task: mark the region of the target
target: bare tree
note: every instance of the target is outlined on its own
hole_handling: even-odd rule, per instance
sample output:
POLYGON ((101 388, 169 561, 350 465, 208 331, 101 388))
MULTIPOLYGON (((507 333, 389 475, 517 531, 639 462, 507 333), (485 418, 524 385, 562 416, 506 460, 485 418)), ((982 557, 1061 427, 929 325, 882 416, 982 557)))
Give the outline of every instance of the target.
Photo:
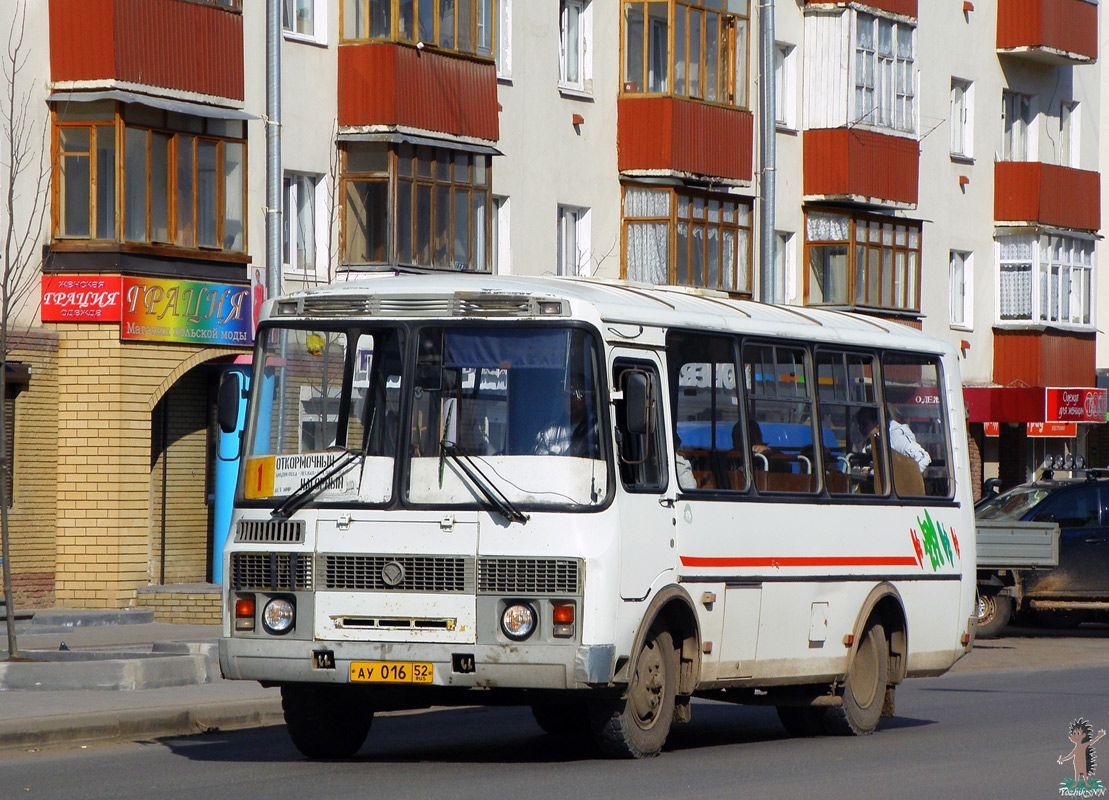
MULTIPOLYGON (((7 417, 7 374, 17 316, 32 295, 41 261, 38 247, 46 210, 49 206, 50 165, 46 153, 46 124, 37 125, 31 104, 34 78, 23 80, 31 46, 25 41, 27 16, 26 0, 19 0, 14 10, 3 57, 3 97, 0 101, 0 120, 4 150, 0 171, 0 188, 4 190, 3 247, 3 261, 0 265, 0 422, 7 417)), ((9 514, 12 486, 12 465, 8 456, 7 427, 0 423, 0 541, 9 659, 18 658, 11 573, 9 514)))

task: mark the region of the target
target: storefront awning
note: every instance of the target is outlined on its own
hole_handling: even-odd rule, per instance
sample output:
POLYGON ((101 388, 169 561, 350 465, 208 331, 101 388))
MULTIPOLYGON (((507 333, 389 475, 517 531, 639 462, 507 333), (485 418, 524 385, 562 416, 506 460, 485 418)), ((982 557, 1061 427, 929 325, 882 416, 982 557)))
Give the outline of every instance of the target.
POLYGON ((1045 392, 1043 387, 964 386, 963 391, 964 400, 967 410, 967 417, 969 422, 1012 422, 1016 423, 1043 422, 1045 418, 1045 392))
POLYGON ((49 97, 51 103, 79 103, 106 100, 138 104, 153 108, 188 115, 219 119, 238 120, 253 120, 259 117, 238 109, 207 105, 199 103, 175 100, 119 90, 107 90, 84 92, 55 92, 49 97))
POLYGON ((337 137, 338 141, 349 142, 375 142, 406 143, 411 145, 437 147, 466 152, 495 156, 504 155, 501 151, 494 147, 479 143, 446 139, 441 139, 395 131, 372 131, 368 132, 340 132, 337 137))

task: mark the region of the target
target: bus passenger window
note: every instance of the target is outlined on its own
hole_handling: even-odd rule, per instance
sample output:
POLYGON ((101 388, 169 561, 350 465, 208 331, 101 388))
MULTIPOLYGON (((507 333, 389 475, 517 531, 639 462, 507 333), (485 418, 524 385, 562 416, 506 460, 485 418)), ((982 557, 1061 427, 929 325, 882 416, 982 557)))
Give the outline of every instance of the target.
POLYGON ((814 421, 813 401, 807 369, 807 353, 803 347, 765 344, 747 344, 743 350, 743 372, 747 392, 749 435, 757 429, 766 448, 753 466, 756 487, 760 492, 817 493, 822 483, 821 472, 824 455, 821 448, 814 447, 813 425, 814 421))
POLYGON ((938 357, 900 354, 887 354, 882 357, 883 377, 883 391, 888 416, 890 452, 894 489, 901 496, 951 497, 953 490, 950 467, 950 439, 944 404, 945 392, 938 357))
POLYGON ((733 444, 734 429, 741 424, 739 392, 736 376, 736 346, 733 338, 674 332, 667 337, 667 360, 673 413, 676 473, 680 491, 745 491, 748 485, 747 464, 741 437, 738 445, 733 444))
POLYGON ((884 494, 888 481, 884 479, 885 460, 877 422, 871 425, 869 421, 879 419, 875 377, 877 373, 875 357, 871 354, 834 351, 821 348, 816 354, 817 395, 821 437, 825 450, 824 467, 825 483, 830 494, 884 494))

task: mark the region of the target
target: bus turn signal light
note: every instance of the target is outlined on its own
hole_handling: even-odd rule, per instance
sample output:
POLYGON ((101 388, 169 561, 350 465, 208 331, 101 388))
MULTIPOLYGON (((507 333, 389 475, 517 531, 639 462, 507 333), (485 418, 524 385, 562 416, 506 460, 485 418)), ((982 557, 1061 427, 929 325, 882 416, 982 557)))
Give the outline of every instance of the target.
POLYGON ((255 626, 255 600, 253 596, 238 597, 235 601, 235 630, 240 631, 253 631, 255 626))
POLYGON ((554 605, 552 611, 553 630, 554 636, 561 638, 571 638, 574 634, 574 620, 575 614, 573 605, 554 605))

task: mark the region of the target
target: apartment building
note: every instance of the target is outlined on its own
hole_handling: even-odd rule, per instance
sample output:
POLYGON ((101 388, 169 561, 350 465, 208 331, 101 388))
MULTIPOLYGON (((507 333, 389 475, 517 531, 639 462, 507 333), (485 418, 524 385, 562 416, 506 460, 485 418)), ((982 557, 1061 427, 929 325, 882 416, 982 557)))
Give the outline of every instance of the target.
POLYGON ((1099 4, 1085 0, 777 2, 774 21, 775 241, 772 255, 760 252, 760 151, 759 6, 744 0, 282 0, 281 95, 282 209, 266 208, 266 4, 228 0, 51 0, 0 11, 0 24, 23 20, 31 114, 46 136, 48 210, 35 232, 43 257, 8 371, 13 408, 14 586, 22 603, 119 607, 143 601, 150 587, 211 582, 218 548, 212 397, 221 372, 248 362, 251 311, 264 283, 266 219, 281 210, 283 289, 400 269, 572 275, 680 285, 789 304, 838 308, 923 329, 960 347, 977 477, 1023 481, 1046 456, 1090 455, 1090 433, 1105 421, 1105 390, 1096 390, 1096 315, 1102 79, 1098 59, 1099 4))

